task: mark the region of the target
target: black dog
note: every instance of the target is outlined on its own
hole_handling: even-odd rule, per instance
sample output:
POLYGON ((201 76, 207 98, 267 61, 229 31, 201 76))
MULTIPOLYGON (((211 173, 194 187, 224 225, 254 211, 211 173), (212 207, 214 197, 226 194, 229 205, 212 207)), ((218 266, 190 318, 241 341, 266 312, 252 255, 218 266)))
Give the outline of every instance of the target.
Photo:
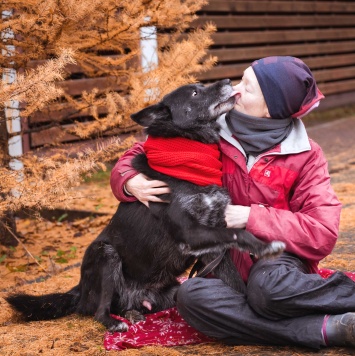
MULTIPOLYGON (((52 319, 75 313, 86 315, 95 315, 95 319, 103 324, 111 331, 127 331, 127 324, 110 317, 111 313, 124 315, 134 321, 142 320, 144 313, 157 311, 172 307, 174 303, 174 296, 179 285, 176 278, 189 268, 199 256, 201 265, 207 265, 231 247, 247 250, 260 257, 280 254, 284 248, 282 241, 265 244, 243 229, 225 228, 224 212, 229 201, 228 193, 221 187, 217 185, 202 186, 157 172, 150 167, 146 155, 142 154, 134 158, 134 167, 151 179, 157 179, 167 183, 172 192, 162 197, 170 203, 151 203, 148 208, 140 202, 120 203, 117 211, 106 228, 89 246, 84 256, 79 284, 67 293, 58 293, 41 296, 33 296, 22 294, 8 296, 7 300, 15 310, 19 311, 27 321, 52 319)), ((148 137, 183 138, 209 144, 219 142, 219 126, 216 122, 217 117, 233 108, 235 101, 230 80, 223 80, 207 87, 200 84, 183 86, 165 96, 160 103, 148 107, 131 116, 134 121, 147 128, 148 137)), ((225 253, 223 259, 213 271, 215 276, 222 279, 230 286, 240 291, 245 291, 245 286, 230 258, 229 253, 225 253)))

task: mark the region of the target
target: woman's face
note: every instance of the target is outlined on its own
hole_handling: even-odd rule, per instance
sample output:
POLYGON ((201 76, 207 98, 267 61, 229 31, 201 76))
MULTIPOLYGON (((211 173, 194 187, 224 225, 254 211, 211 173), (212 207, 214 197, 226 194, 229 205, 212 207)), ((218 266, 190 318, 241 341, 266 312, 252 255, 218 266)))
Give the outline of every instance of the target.
POLYGON ((263 118, 270 117, 263 95, 255 74, 252 67, 248 67, 244 72, 241 82, 232 88, 237 92, 235 96, 236 98, 235 110, 248 115, 263 118))

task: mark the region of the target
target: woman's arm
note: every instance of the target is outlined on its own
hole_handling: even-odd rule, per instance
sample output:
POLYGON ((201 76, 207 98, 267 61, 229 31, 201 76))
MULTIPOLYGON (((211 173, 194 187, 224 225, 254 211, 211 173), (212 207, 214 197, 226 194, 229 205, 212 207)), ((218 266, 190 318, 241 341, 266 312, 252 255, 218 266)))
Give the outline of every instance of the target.
POLYGON ((119 201, 126 202, 130 202, 138 200, 148 206, 148 201, 163 202, 157 195, 169 193, 169 189, 165 183, 157 180, 150 180, 145 176, 134 169, 132 165, 132 161, 135 156, 144 152, 143 143, 136 143, 132 148, 125 152, 125 153, 118 161, 111 172, 110 182, 112 191, 114 195, 119 201))
POLYGON ((328 172, 327 163, 322 151, 318 145, 315 145, 313 154, 300 173, 298 178, 291 198, 289 203, 291 211, 269 207, 260 206, 256 204, 252 204, 246 229, 264 241, 269 242, 273 240, 277 240, 285 242, 286 246, 286 250, 308 260, 319 261, 331 253, 337 239, 339 228, 341 205, 334 192, 330 184, 330 177, 328 172))
POLYGON ((143 147, 143 143, 135 143, 130 149, 125 152, 117 162, 113 168, 111 172, 110 181, 112 191, 114 195, 118 200, 123 202, 136 201, 137 199, 132 195, 127 195, 124 190, 125 185, 128 180, 134 177, 139 174, 132 166, 132 161, 135 156, 141 153, 144 153, 143 147))

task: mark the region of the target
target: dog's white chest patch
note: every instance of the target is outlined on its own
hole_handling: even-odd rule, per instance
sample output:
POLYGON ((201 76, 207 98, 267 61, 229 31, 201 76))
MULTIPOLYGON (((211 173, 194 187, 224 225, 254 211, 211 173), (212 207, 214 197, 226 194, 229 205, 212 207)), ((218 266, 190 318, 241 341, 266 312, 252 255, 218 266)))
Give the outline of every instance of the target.
POLYGON ((210 196, 206 194, 204 194, 203 197, 203 203, 205 208, 209 210, 213 209, 215 205, 216 199, 217 201, 216 196, 210 196))
POLYGON ((186 211, 193 216, 193 218, 197 220, 199 224, 206 226, 215 226, 220 223, 224 218, 223 212, 229 200, 228 196, 223 192, 216 189, 212 192, 205 193, 200 193, 192 195, 183 195, 179 197, 179 201, 181 205, 182 209, 186 211))

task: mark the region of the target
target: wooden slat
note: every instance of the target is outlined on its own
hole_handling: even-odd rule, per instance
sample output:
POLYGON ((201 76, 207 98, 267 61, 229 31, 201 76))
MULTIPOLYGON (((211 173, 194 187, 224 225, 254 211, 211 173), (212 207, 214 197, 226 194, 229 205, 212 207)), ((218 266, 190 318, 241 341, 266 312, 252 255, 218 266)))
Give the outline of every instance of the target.
POLYGON ((285 55, 300 56, 325 54, 342 52, 347 53, 355 51, 355 41, 343 41, 331 43, 332 42, 323 43, 303 44, 291 45, 273 46, 245 47, 229 49, 213 49, 208 52, 214 56, 217 56, 219 62, 250 60, 261 58, 266 56, 281 55, 285 55))
POLYGON ((341 39, 339 40, 351 39, 355 39, 355 28, 347 28, 343 29, 326 29, 292 30, 286 31, 282 30, 260 31, 236 32, 217 32, 211 36, 215 46, 228 45, 234 45, 257 44, 264 43, 268 44, 273 43, 279 43, 302 42, 309 41, 332 40, 341 39))
MULTIPOLYGON (((77 109, 73 108, 72 104, 66 103, 54 103, 49 105, 44 109, 31 115, 29 120, 30 124, 39 123, 55 122, 59 122, 65 119, 69 119, 73 120, 89 116, 91 116, 89 109, 84 109, 79 112, 77 109)), ((107 114, 108 110, 104 107, 100 107, 98 110, 98 114, 107 114)))
MULTIPOLYGON (((75 64, 67 64, 64 69, 65 72, 74 73, 82 73, 83 71, 83 70, 79 65, 75 64)), ((43 65, 48 61, 46 60, 32 60, 27 63, 27 65, 26 69, 34 69, 41 65, 43 65)))
MULTIPOLYGON (((355 78, 355 66, 350 67, 328 69, 326 69, 313 71, 313 73, 318 83, 321 82, 333 81, 337 80, 350 79, 355 78)), ((354 99, 354 104, 355 102, 355 97, 354 99)))
POLYGON ((218 65, 207 71, 199 74, 198 73, 197 77, 199 81, 208 81, 217 80, 225 78, 235 79, 236 78, 241 78, 242 76, 243 71, 250 65, 250 61, 249 63, 237 64, 218 65))
POLYGON ((275 12, 279 13, 288 12, 292 13, 296 12, 303 13, 344 13, 355 12, 355 4, 348 2, 334 2, 326 1, 322 2, 316 1, 299 1, 295 2, 287 1, 262 1, 258 0, 256 1, 214 0, 210 0, 208 5, 204 6, 202 10, 204 12, 226 12, 224 13, 243 12, 251 13, 260 12, 275 12))
MULTIPOLYGON (((341 93, 354 91, 355 85, 355 79, 351 79, 353 80, 342 81, 330 83, 320 83, 319 86, 320 90, 326 95, 337 94, 341 93)), ((355 101, 350 102, 353 104, 354 102, 355 101)))
POLYGON ((303 59, 308 66, 313 70, 319 68, 327 68, 338 67, 355 64, 355 53, 352 53, 348 54, 341 54, 329 55, 319 56, 307 57, 303 58, 303 59))
POLYGON ((326 95, 325 99, 321 101, 320 108, 320 110, 325 110, 341 106, 346 106, 354 103, 355 94, 355 90, 353 91, 349 91, 342 93, 337 93, 326 95))
POLYGON ((79 140, 76 136, 64 133, 60 127, 52 127, 52 128, 40 131, 41 132, 35 132, 30 134, 31 147, 37 147, 42 146, 46 144, 51 144, 65 142, 71 142, 79 140))
MULTIPOLYGON (((42 146, 46 144, 60 143, 65 142, 72 142, 80 140, 77 136, 66 133, 60 128, 69 129, 74 127, 73 123, 68 125, 63 125, 60 127, 54 127, 44 130, 40 132, 34 132, 30 134, 31 140, 31 147, 37 147, 42 146)), ((126 130, 118 128, 116 128, 107 131, 102 135, 105 136, 120 135, 125 134, 132 131, 132 127, 130 130, 126 130)), ((82 125, 86 125, 90 124, 89 122, 87 123, 82 123, 82 125)), ((137 124, 136 128, 140 127, 137 124)))
MULTIPOLYGON (((78 64, 69 64, 65 66, 64 70, 65 72, 73 74, 83 73, 87 72, 78 64)), ((28 62, 27 67, 27 68, 32 69, 36 68, 37 66, 42 65, 46 63, 46 60, 33 60, 28 62)), ((129 60, 124 64, 127 66, 132 66, 137 67, 138 63, 137 58, 134 58, 129 60)), ((100 56, 104 58, 104 57, 112 59, 118 59, 123 56, 121 55, 110 55, 108 56, 100 56)), ((121 67, 117 66, 113 66, 110 68, 114 69, 118 69, 116 70, 122 69, 122 65, 121 67)))
POLYGON ((100 78, 89 78, 74 80, 68 80, 58 83, 57 85, 65 90, 65 92, 73 96, 79 95, 84 91, 91 92, 95 87, 100 91, 98 92, 103 92, 107 90, 113 90, 117 91, 122 90, 122 86, 116 83, 116 77, 102 77, 100 78))
POLYGON ((265 28, 291 28, 324 27, 338 27, 353 26, 355 22, 355 15, 340 15, 336 16, 328 15, 300 15, 278 16, 273 15, 263 16, 250 15, 236 16, 220 16, 216 15, 210 16, 202 15, 192 23, 192 26, 201 26, 207 22, 211 22, 215 24, 219 30, 224 29, 231 29, 235 30, 242 29, 251 29, 256 28, 260 29, 265 28))

